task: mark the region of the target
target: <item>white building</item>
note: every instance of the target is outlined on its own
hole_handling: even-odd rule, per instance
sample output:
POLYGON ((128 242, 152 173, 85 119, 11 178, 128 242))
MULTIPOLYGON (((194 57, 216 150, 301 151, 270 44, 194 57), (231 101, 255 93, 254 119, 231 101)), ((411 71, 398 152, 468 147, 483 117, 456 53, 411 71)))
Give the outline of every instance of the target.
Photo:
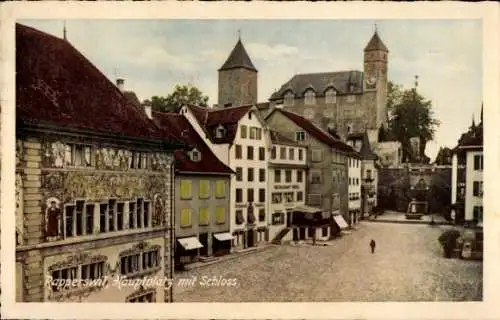
POLYGON ((452 166, 452 192, 451 199, 454 209, 454 217, 457 222, 463 222, 467 225, 472 226, 482 227, 483 223, 483 124, 483 119, 481 110, 481 122, 476 126, 473 122, 468 132, 462 134, 457 146, 453 149, 452 166))
POLYGON ((307 147, 299 144, 294 141, 283 136, 275 131, 270 131, 270 137, 272 145, 269 162, 268 177, 268 211, 269 239, 272 241, 276 239, 282 241, 292 241, 292 236, 290 229, 291 217, 293 208, 305 205, 306 193, 306 189, 307 147))
POLYGON ((268 202, 267 177, 267 164, 269 159, 270 141, 268 131, 255 106, 250 105, 244 106, 209 109, 193 106, 182 107, 181 112, 205 140, 207 144, 220 160, 237 173, 231 177, 230 188, 231 207, 230 212, 230 232, 234 235, 233 248, 242 249, 255 246, 269 240, 266 206, 268 202))
POLYGON ((361 160, 359 154, 354 154, 354 153, 348 156, 348 200, 349 219, 348 221, 349 225, 355 224, 359 219, 361 215, 361 189, 362 181, 361 170, 362 172, 361 160))

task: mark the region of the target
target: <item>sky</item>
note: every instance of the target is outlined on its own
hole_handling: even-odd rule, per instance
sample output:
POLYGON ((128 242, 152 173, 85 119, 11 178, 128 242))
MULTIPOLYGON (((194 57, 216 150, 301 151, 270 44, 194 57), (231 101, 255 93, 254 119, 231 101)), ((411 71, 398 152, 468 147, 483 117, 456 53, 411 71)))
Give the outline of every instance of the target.
MULTIPOLYGON (((349 70, 363 70, 363 50, 376 29, 389 50, 389 80, 406 88, 413 87, 415 74, 419 77, 418 91, 426 98, 432 101, 434 115, 441 123, 436 132, 434 141, 428 143, 426 153, 433 161, 440 146, 455 147, 459 136, 471 125, 473 114, 478 122, 482 100, 482 59, 483 41, 481 20, 247 20, 190 20, 174 19, 168 20, 66 20, 67 39, 113 82, 118 78, 125 78, 125 89, 135 91, 141 101, 155 95, 168 95, 178 83, 195 85, 209 98, 209 105, 217 103, 218 70, 222 65, 238 40, 239 34, 255 67, 259 70, 258 83, 258 102, 266 102, 271 94, 295 74, 349 70)), ((63 20, 22 20, 18 22, 59 37, 63 36, 63 20)))

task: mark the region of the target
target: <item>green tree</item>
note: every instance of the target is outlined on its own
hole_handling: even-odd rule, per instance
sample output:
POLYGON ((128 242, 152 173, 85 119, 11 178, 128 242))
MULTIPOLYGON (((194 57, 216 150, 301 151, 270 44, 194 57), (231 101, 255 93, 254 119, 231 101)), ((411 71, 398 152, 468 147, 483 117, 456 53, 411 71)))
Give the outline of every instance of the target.
POLYGON ((452 151, 450 148, 446 147, 440 147, 440 148, 437 155, 435 160, 435 164, 440 165, 451 165, 452 163, 452 151))
POLYGON ((424 162, 429 162, 429 158, 425 156, 425 151, 426 143, 434 138, 435 131, 440 122, 433 117, 432 102, 420 95, 415 88, 405 90, 402 86, 389 83, 387 109, 390 115, 389 120, 389 128, 391 136, 401 143, 403 162, 416 162, 416 158, 424 162), (409 140, 413 137, 418 137, 420 141, 420 147, 416 155, 413 151, 409 140))
POLYGON ((144 103, 151 105, 153 111, 162 112, 169 112, 178 113, 182 106, 188 104, 204 107, 208 106, 207 102, 209 98, 202 93, 199 89, 193 86, 189 85, 176 85, 176 86, 173 92, 165 97, 159 96, 154 96, 150 99, 145 100, 144 103))

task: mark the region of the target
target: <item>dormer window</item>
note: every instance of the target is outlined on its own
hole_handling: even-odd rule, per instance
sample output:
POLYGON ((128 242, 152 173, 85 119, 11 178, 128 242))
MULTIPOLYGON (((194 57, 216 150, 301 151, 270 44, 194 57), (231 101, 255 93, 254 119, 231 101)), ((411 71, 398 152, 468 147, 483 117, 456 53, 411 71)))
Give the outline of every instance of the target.
POLYGON ((312 90, 307 90, 305 94, 305 104, 308 105, 314 105, 316 103, 315 98, 315 92, 312 90))
POLYGON ((325 100, 326 104, 335 104, 336 102, 336 92, 332 87, 325 92, 325 100))
POLYGON ((294 105, 295 96, 293 92, 289 91, 285 94, 284 99, 284 106, 290 106, 294 105))
POLYGON ((196 148, 194 149, 190 152, 190 157, 191 161, 196 162, 200 161, 201 159, 201 154, 196 148))
POLYGON ((250 119, 251 121, 252 117, 252 113, 251 110, 248 114, 248 119, 250 119))
POLYGON ((219 125, 216 129, 215 133, 216 137, 216 138, 220 139, 225 137, 226 131, 227 130, 223 127, 225 126, 219 125))

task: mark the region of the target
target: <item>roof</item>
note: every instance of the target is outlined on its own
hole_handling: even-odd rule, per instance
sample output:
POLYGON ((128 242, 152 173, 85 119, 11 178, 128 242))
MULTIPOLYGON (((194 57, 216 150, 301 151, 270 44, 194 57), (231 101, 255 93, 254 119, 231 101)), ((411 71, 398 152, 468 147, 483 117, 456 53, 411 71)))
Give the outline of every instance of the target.
POLYGON ((172 140, 173 136, 167 131, 158 129, 142 110, 132 105, 116 86, 103 75, 98 69, 67 41, 20 24, 16 24, 16 119, 26 124, 45 125, 104 134, 126 136, 136 138, 163 140, 172 140))
POLYGON ((201 107, 189 105, 189 108, 200 125, 205 131, 211 141, 216 144, 232 143, 235 139, 239 121, 243 116, 249 112, 253 105, 249 105, 214 109, 209 109, 201 107), (216 138, 215 132, 219 125, 221 125, 225 128, 226 132, 225 136, 222 138, 216 138))
POLYGON ((137 106, 140 106, 141 104, 141 103, 136 94, 134 91, 124 91, 123 94, 128 100, 131 103, 137 106))
POLYGON ((166 128, 176 133, 176 138, 184 143, 191 148, 196 148, 201 154, 201 161, 191 161, 184 151, 178 151, 175 153, 176 165, 176 170, 181 172, 204 173, 208 173, 230 174, 234 172, 218 159, 215 155, 185 117, 182 115, 174 113, 167 113, 153 112, 153 118, 158 126, 163 129, 166 128))
POLYGON ((238 68, 244 68, 253 71, 257 72, 257 70, 254 66, 240 38, 237 43, 231 52, 229 56, 225 62, 219 70, 220 71, 233 69, 238 68))
POLYGON ((279 112, 286 117, 292 121, 298 126, 319 141, 335 149, 349 153, 356 152, 351 147, 340 140, 333 137, 323 130, 308 120, 297 114, 281 109, 275 109, 272 113, 268 115, 268 117, 275 112, 279 112))
POLYGON ((284 136, 280 133, 279 132, 274 130, 270 130, 270 135, 271 141, 273 144, 282 145, 297 146, 304 147, 306 146, 301 145, 295 141, 284 136))
POLYGON ((467 132, 463 133, 458 141, 457 146, 453 150, 455 153, 459 149, 465 148, 469 149, 473 147, 483 148, 483 120, 477 126, 475 125, 471 126, 467 132))
POLYGON ((315 91, 317 96, 324 96, 326 90, 333 87, 338 94, 359 94, 363 92, 363 72, 359 71, 340 71, 338 72, 312 73, 306 74, 299 74, 295 75, 288 81, 282 85, 280 89, 271 95, 270 100, 282 99, 287 91, 292 91, 295 95, 295 97, 302 97, 307 89, 311 89, 315 91), (350 90, 350 84, 354 85, 351 92, 350 90))
POLYGON ((359 153, 360 153, 361 158, 364 160, 377 160, 378 158, 376 154, 372 151, 370 143, 368 138, 368 134, 365 132, 363 135, 362 145, 359 153))
POLYGON ((383 42, 380 38, 377 31, 376 30, 374 34, 365 48, 364 51, 375 51, 379 50, 387 52, 389 52, 387 48, 383 42))

